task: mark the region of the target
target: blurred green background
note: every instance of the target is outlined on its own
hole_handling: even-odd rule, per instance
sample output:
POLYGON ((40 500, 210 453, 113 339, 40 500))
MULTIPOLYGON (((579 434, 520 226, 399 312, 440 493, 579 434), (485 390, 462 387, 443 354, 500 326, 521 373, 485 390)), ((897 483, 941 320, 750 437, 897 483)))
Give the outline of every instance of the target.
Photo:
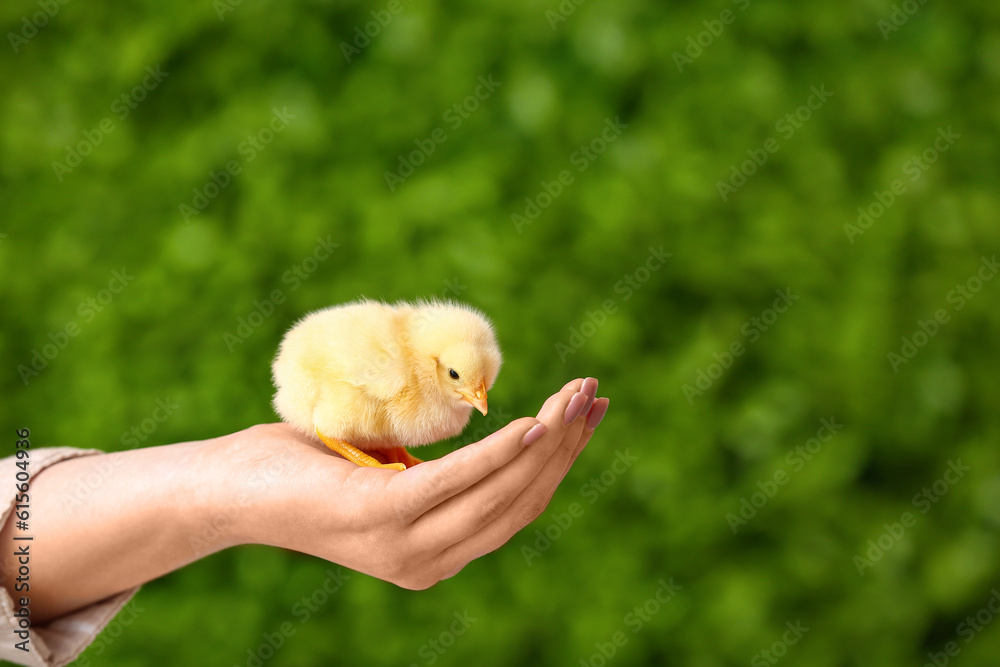
POLYGON ((113 450, 207 438, 271 420, 269 362, 285 329, 309 310, 366 296, 391 300, 443 294, 471 303, 493 317, 507 358, 491 398, 491 417, 475 416, 464 437, 426 450, 433 457, 536 408, 567 379, 594 374, 612 410, 541 518, 501 549, 426 592, 411 592, 350 572, 335 594, 317 594, 337 566, 268 547, 237 547, 144 586, 133 608, 105 631, 78 664, 604 665, 921 665, 934 659, 958 665, 991 665, 1000 649, 1000 626, 987 606, 1000 582, 1000 348, 1000 282, 989 267, 1000 243, 1000 5, 985 0, 942 3, 715 1, 310 2, 40 3, 18 0, 0 6, 7 44, 0 62, 0 153, 3 433, 28 425, 35 446, 64 444, 113 450), (160 399, 178 406, 162 424, 150 419, 160 399), (292 631, 275 650, 267 646, 284 622, 292 631), (671 255, 648 271, 651 247, 671 255))

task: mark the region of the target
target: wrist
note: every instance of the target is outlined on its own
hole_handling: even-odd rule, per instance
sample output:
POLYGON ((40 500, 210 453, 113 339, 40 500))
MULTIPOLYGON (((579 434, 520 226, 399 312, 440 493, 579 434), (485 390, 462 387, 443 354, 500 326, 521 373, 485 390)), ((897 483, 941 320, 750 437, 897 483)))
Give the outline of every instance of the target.
POLYGON ((299 488, 303 471, 297 471, 287 451, 286 435, 279 425, 261 424, 207 442, 217 487, 211 510, 207 514, 212 519, 202 529, 208 538, 206 546, 216 545, 212 551, 243 544, 260 544, 293 548, 290 531, 303 518, 299 506, 302 494, 299 488))
POLYGON ((241 468, 245 464, 242 458, 238 440, 234 439, 234 434, 199 442, 188 463, 189 470, 197 471, 192 497, 196 499, 190 509, 191 524, 186 529, 192 559, 197 559, 232 546, 253 542, 252 502, 247 485, 243 483, 241 468))

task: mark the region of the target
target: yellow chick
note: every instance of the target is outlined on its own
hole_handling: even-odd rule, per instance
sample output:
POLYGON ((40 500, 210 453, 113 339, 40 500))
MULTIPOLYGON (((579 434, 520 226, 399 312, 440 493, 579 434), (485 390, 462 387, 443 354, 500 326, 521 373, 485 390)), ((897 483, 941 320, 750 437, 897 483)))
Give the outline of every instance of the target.
POLYGON ((487 394, 498 374, 503 359, 490 321, 468 305, 437 301, 388 304, 364 299, 310 313, 286 332, 271 368, 277 390, 272 404, 284 421, 309 434, 315 433, 331 449, 359 465, 402 470, 421 461, 407 453, 405 447, 428 444, 458 434, 468 423, 473 407, 487 415, 487 394), (378 453, 385 461, 378 460, 366 452, 378 453))

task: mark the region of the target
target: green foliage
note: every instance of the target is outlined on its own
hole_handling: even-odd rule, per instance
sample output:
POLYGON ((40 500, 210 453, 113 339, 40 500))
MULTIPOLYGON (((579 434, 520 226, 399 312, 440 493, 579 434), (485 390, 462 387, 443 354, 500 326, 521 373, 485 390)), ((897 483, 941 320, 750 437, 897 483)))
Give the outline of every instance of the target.
MULTIPOLYGON (((914 665, 957 641, 955 664, 986 664, 997 655, 1000 621, 988 624, 968 641, 959 624, 985 607, 1000 579, 999 280, 975 280, 999 244, 1000 8, 987 0, 897 5, 890 2, 580 2, 392 3, 266 2, 85 3, 73 0, 0 60, 0 152, 3 432, 29 425, 35 443, 118 449, 208 438, 271 419, 269 363, 284 330, 307 311, 363 295, 391 300, 451 292, 493 316, 507 358, 490 402, 510 418, 534 413, 547 395, 575 376, 595 375, 612 401, 610 414, 539 520, 504 547, 430 590, 412 593, 355 573, 302 623, 301 600, 321 589, 331 564, 261 546, 224 551, 143 587, 134 623, 104 636, 84 656, 93 665, 254 665, 251 653, 287 621, 294 630, 267 664, 602 665, 598 645, 625 639, 608 664, 767 665, 763 656, 798 619, 810 630, 786 652, 788 665, 914 665), (635 613, 670 579, 684 587, 640 624, 635 613), (476 619, 442 655, 431 646, 465 611, 476 619), (148 436, 141 429, 160 399, 176 402, 175 412, 148 436), (932 486, 959 459, 969 469, 938 498, 932 486), (357 54, 343 48, 381 17, 387 24, 357 54), (627 126, 597 154, 601 132, 616 119, 627 126), (650 247, 672 255, 645 274, 650 247), (908 512, 915 518, 898 538, 886 532, 908 512), (858 568, 882 535, 883 554, 858 568), (23 370, 53 350, 36 376, 23 370), (823 418, 843 425, 830 439, 823 418), (613 467, 625 451, 638 460, 613 467), (936 502, 914 498, 928 487, 936 502)), ((0 6, 4 33, 21 34, 40 5, 21 0, 0 6)), ((468 431, 498 425, 477 416, 468 431)))

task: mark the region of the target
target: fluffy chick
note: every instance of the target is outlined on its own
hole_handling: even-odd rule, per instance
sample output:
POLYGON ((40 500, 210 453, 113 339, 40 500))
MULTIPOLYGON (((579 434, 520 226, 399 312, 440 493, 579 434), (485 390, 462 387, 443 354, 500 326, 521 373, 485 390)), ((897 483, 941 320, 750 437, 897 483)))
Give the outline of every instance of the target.
POLYGON ((386 303, 364 300, 327 308, 308 314, 285 334, 271 369, 277 390, 272 404, 283 420, 307 433, 315 433, 331 448, 357 464, 400 469, 420 462, 402 448, 427 444, 458 434, 468 423, 473 407, 487 414, 487 391, 493 386, 503 359, 490 321, 468 305, 437 301, 386 303), (364 452, 378 452, 389 464, 383 464, 364 452))

